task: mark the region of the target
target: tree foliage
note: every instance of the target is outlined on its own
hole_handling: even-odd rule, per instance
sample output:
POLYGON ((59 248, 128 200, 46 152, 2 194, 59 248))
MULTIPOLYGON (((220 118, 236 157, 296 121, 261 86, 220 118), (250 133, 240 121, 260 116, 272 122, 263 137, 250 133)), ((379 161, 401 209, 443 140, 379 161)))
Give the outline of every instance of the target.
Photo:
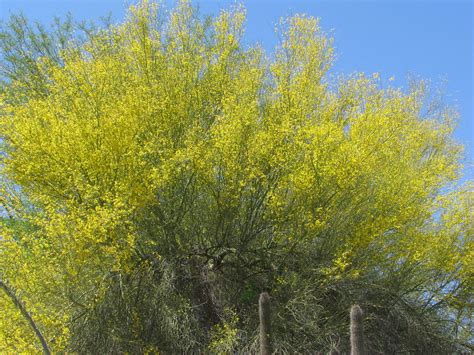
MULTIPOLYGON (((281 21, 279 28, 282 44, 269 56, 259 46, 243 46, 245 10, 238 6, 213 18, 201 18, 187 1, 182 1, 168 14, 154 2, 144 1, 131 7, 123 24, 89 28, 70 21, 57 22, 56 33, 31 27, 22 17, 14 17, 1 33, 3 83, 0 96, 2 155, 1 201, 3 210, 0 268, 2 278, 13 285, 41 328, 53 351, 112 353, 130 352, 251 351, 258 349, 258 296, 263 290, 272 294, 274 347, 281 352, 348 350, 349 305, 360 303, 366 310, 366 346, 373 351, 444 352, 468 346, 473 282, 473 227, 472 186, 455 185, 460 170, 461 146, 453 140, 455 112, 429 104, 426 85, 415 82, 408 91, 383 85, 377 76, 359 74, 333 79, 327 74, 334 57, 331 39, 321 30, 318 19, 299 15, 281 21)), ((35 351, 40 349, 27 322, 6 296, 0 294, 0 351, 35 351)))

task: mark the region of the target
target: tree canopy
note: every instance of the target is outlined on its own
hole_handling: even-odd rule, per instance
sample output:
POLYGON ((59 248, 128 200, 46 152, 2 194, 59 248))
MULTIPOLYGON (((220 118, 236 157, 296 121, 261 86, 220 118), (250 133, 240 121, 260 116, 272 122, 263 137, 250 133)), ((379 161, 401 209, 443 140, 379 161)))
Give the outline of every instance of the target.
MULTIPOLYGON (((0 88, 1 180, 2 229, 0 244, 0 278, 22 300, 54 352, 105 353, 253 352, 257 350, 259 293, 265 291, 272 295, 275 350, 279 352, 346 351, 349 343, 349 308, 355 301, 367 310, 367 348, 375 352, 449 352, 472 346, 474 208, 472 184, 458 185, 463 147, 452 138, 457 113, 430 100, 426 84, 415 81, 407 91, 383 84, 377 75, 329 76, 328 71, 335 57, 331 38, 322 31, 317 18, 298 15, 282 20, 278 27, 281 43, 270 55, 257 45, 243 46, 245 10, 239 5, 214 17, 201 17, 188 1, 180 1, 169 14, 155 2, 143 1, 131 7, 123 23, 88 27, 67 19, 48 31, 15 15, 0 34, 2 84, 0 88)), ((0 351, 38 351, 41 347, 26 319, 6 294, 0 294, 0 351)))

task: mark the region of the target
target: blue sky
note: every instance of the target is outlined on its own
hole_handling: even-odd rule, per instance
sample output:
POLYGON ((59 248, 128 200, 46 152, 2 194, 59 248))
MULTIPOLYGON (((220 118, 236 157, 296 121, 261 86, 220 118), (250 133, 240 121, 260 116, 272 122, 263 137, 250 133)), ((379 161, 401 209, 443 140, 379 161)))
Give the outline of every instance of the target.
MULTIPOLYGON (((333 73, 349 73, 360 71, 368 73, 379 72, 382 80, 395 76, 395 85, 406 86, 406 76, 411 75, 430 80, 435 85, 444 85, 446 103, 457 107, 461 117, 455 137, 465 145, 466 166, 474 162, 473 74, 473 3, 469 0, 423 0, 416 1, 401 0, 355 1, 343 0, 272 0, 239 0, 247 9, 247 20, 246 43, 259 42, 270 52, 278 40, 273 31, 279 17, 300 13, 320 17, 323 29, 333 34, 338 59, 332 69, 333 73)), ((97 19, 110 13, 116 22, 123 18, 127 5, 135 1, 112 0, 0 0, 0 19, 7 19, 10 12, 22 12, 30 18, 47 24, 54 15, 63 16, 69 11, 78 19, 97 19)), ((237 2, 227 0, 202 0, 193 2, 199 6, 203 14, 212 14, 237 2)), ((473 168, 466 169, 467 179, 473 179, 473 168)))

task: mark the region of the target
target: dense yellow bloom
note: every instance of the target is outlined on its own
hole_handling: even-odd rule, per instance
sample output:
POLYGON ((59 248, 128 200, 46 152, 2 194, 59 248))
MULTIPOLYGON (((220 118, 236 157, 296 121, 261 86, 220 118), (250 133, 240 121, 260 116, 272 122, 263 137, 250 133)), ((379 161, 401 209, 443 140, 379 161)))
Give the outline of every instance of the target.
MULTIPOLYGON (((160 25, 158 6, 145 2, 131 9, 125 23, 100 32, 78 48, 63 51, 61 65, 41 57, 37 61, 46 79, 43 96, 28 96, 22 101, 11 98, 22 84, 13 82, 1 97, 1 131, 6 151, 1 172, 29 202, 23 205, 16 202, 11 189, 1 186, 2 200, 14 209, 26 227, 17 229, 4 222, 0 253, 1 276, 9 280, 20 292, 57 352, 67 348, 70 322, 80 309, 89 309, 104 296, 103 283, 110 272, 128 273, 137 263, 137 254, 152 251, 155 258, 170 252, 183 256, 202 246, 212 246, 223 239, 228 250, 243 248, 242 244, 276 247, 281 253, 318 254, 329 275, 340 277, 347 272, 355 278, 373 265, 394 265, 398 263, 421 263, 423 268, 453 273, 459 282, 472 283, 473 246, 472 241, 472 201, 460 196, 439 202, 436 196, 458 176, 460 148, 452 139, 453 115, 448 111, 424 113, 423 84, 406 93, 394 88, 381 88, 378 76, 368 77, 361 74, 330 83, 325 76, 334 56, 330 38, 323 34, 316 19, 296 16, 282 22, 283 41, 274 58, 267 58, 259 47, 244 49, 241 42, 245 12, 240 6, 230 12, 223 12, 209 24, 199 21, 187 1, 179 3, 166 26, 160 25), (142 225, 152 220, 159 232, 148 233, 142 225), (431 218, 440 205, 447 212, 438 220, 431 218), (223 217, 216 228, 215 216, 223 217)), ((7 298, 0 294, 0 351, 36 351, 32 332, 7 298)), ((230 343, 236 331, 225 324, 220 331, 230 343)))

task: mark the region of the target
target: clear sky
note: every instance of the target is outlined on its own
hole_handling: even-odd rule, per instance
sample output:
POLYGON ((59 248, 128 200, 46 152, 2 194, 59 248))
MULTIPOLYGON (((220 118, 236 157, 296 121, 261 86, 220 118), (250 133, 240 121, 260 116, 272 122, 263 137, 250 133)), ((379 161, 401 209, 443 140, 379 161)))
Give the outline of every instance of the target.
MULTIPOLYGON (((446 94, 445 102, 458 108, 461 116, 456 136, 465 146, 466 165, 471 165, 474 160, 473 76, 473 2, 469 0, 374 0, 370 1, 356 0, 240 0, 247 10, 246 43, 260 42, 269 52, 278 40, 273 31, 279 17, 300 13, 320 17, 323 29, 333 34, 338 58, 331 72, 349 74, 359 70, 368 73, 379 72, 382 80, 395 76, 395 85, 406 86, 406 76, 411 75, 430 80, 435 85, 444 84, 446 94)), ((21 11, 30 18, 47 24, 54 15, 63 16, 69 11, 78 19, 97 19, 110 13, 115 21, 121 21, 129 4, 135 1, 112 0, 0 0, 0 19, 7 19, 9 14, 21 11)), ((199 6, 203 14, 212 14, 237 2, 226 0, 202 0, 193 2, 199 6)), ((465 170, 468 179, 474 178, 473 167, 465 170)))

